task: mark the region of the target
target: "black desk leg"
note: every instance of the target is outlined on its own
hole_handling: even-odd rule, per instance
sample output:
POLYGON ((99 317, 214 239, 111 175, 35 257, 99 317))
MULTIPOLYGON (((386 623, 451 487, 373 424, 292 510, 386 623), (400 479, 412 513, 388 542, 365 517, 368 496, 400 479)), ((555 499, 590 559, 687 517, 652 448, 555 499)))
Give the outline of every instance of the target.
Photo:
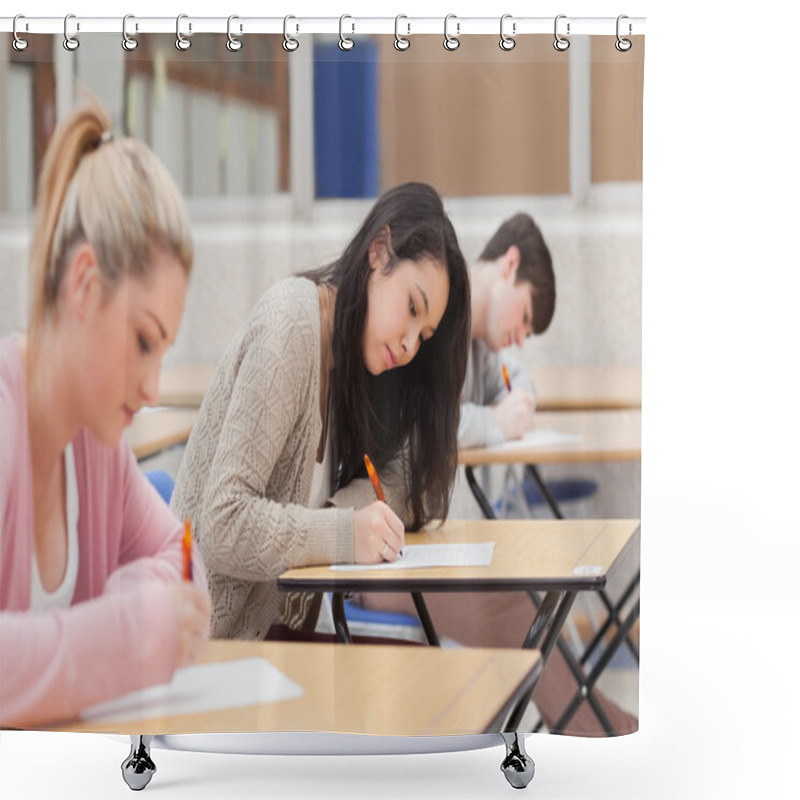
POLYGON ((332 614, 337 638, 340 643, 351 644, 352 640, 346 618, 346 614, 344 608, 344 594, 341 592, 333 592, 331 600, 332 604, 332 614))
POLYGON ((419 619, 429 645, 438 647, 441 646, 432 621, 423 597, 422 593, 418 592, 411 592, 411 594, 416 610, 419 619))
MULTIPOLYGON (((599 590, 598 594, 608 613, 606 621, 602 628, 602 634, 598 633, 593 641, 584 653, 580 663, 584 663, 588 653, 596 646, 596 642, 603 636, 610 625, 614 623, 619 629, 620 621, 619 612, 622 606, 629 596, 632 590, 638 582, 638 575, 629 586, 623 598, 614 607, 604 590, 599 590)), ((564 516, 548 487, 534 464, 527 464, 526 468, 541 492, 556 519, 564 519, 564 516)), ((638 649, 630 636, 626 635, 625 640, 628 647, 638 663, 638 649)))
MULTIPOLYGON (((618 629, 621 625, 620 612, 639 583, 640 571, 639 570, 626 588, 616 605, 612 606, 604 592, 597 592, 605 605, 608 612, 607 618, 585 650, 580 660, 581 665, 585 665, 598 645, 604 638, 613 623, 618 629)), ((639 663, 639 650, 629 634, 625 636, 625 643, 635 659, 637 664, 639 663)))
MULTIPOLYGON (((586 681, 586 677, 570 648, 560 634, 574 601, 576 593, 564 593, 555 613, 554 619, 550 624, 543 642, 539 648, 543 655, 545 667, 549 655, 553 647, 557 646, 575 681, 582 689, 586 681)), ((614 731, 611 723, 597 699, 589 691, 580 698, 586 699, 595 715, 606 733, 611 735, 614 731)), ((552 605, 551 593, 547 593, 541 603, 534 592, 529 592, 530 599, 539 610, 524 646, 533 647, 537 646, 535 641, 529 645, 534 626, 538 624, 544 631, 544 626, 537 622, 542 610, 552 605)), ((534 730, 538 732, 543 723, 541 721, 534 730)), ((537 635, 536 640, 541 636, 541 632, 537 635)))
POLYGON ((496 517, 492 508, 482 489, 479 486, 474 474, 472 466, 466 465, 465 472, 468 484, 486 519, 495 519, 496 517))
MULTIPOLYGON (((594 698, 591 693, 598 678, 609 662, 639 615, 639 601, 637 600, 631 611, 585 680, 581 684, 579 689, 573 697, 569 705, 555 725, 551 733, 562 733, 564 727, 585 698, 590 701, 594 698)), ((615 734, 610 725, 603 724, 609 734, 615 734)))
MULTIPOLYGON (((547 593, 540 603, 533 593, 529 593, 537 609, 536 616, 522 648, 540 649, 544 671, 553 646, 557 645, 562 652, 567 648, 559 634, 567 618, 575 598, 575 592, 551 592, 547 593)), ((523 696, 511 712, 506 726, 507 730, 514 730, 518 728, 535 689, 537 681, 531 690, 523 696)))
POLYGON ((537 485, 542 495, 545 499, 553 514, 556 519, 564 519, 564 516, 559 507, 549 488, 541 476, 536 466, 532 464, 529 464, 525 467, 537 485))

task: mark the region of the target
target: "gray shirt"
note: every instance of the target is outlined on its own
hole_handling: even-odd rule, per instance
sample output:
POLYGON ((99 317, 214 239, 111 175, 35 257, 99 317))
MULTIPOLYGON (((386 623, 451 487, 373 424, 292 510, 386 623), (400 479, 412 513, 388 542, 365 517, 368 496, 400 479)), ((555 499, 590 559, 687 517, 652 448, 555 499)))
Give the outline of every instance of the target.
POLYGON ((472 339, 462 396, 461 413, 458 434, 458 444, 461 449, 500 444, 505 438, 496 420, 492 407, 506 396, 507 391, 502 373, 502 366, 505 362, 512 388, 521 388, 531 393, 536 400, 534 387, 528 370, 519 360, 505 352, 501 355, 490 350, 482 338, 472 339))

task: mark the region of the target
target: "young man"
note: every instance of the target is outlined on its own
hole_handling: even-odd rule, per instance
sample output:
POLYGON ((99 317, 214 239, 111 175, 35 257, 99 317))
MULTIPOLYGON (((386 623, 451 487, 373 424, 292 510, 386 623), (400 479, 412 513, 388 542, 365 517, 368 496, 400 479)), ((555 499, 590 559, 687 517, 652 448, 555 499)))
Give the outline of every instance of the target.
POLYGON ((543 333, 549 326, 555 309, 556 290, 551 255, 538 226, 528 214, 518 213, 503 223, 488 242, 471 272, 471 349, 463 392, 458 438, 460 448, 499 444, 506 440, 519 438, 531 427, 535 403, 535 392, 529 373, 516 359, 499 351, 512 345, 521 346, 528 335, 543 333), (503 372, 505 364, 512 390, 506 388, 503 372))

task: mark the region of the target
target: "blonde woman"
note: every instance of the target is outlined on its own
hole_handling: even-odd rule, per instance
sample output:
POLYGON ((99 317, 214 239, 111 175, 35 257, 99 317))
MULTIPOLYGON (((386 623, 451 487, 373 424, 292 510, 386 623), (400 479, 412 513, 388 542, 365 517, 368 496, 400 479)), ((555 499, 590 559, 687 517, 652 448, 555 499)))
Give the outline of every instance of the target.
POLYGON ((40 175, 37 212, 30 257, 32 299, 28 333, 0 341, 0 511, 2 515, 0 581, 0 725, 35 726, 69 719, 91 704, 170 679, 176 667, 190 664, 202 654, 208 637, 210 605, 198 555, 192 583, 181 579, 181 525, 143 476, 122 434, 140 406, 156 402, 159 369, 165 349, 174 341, 182 314, 193 253, 188 221, 180 194, 163 166, 142 142, 111 138, 106 112, 91 100, 68 117, 53 135, 40 175))

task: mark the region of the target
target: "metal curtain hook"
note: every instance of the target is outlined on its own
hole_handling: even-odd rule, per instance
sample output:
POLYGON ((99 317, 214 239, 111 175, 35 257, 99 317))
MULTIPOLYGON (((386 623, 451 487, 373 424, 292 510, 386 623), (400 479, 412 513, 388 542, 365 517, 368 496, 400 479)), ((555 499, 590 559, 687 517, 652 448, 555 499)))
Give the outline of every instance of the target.
MULTIPOLYGON (((122 40, 121 45, 124 50, 129 51, 135 50, 138 45, 138 41, 127 33, 127 20, 136 18, 131 14, 127 14, 123 17, 122 30, 122 40)), ((136 29, 138 30, 138 25, 135 25, 136 29)))
MULTIPOLYGON (((64 36, 63 47, 70 52, 77 50, 80 44, 79 40, 77 38, 69 36, 68 31, 68 23, 71 18, 73 19, 77 16, 74 14, 66 14, 64 21, 64 36)), ((76 23, 76 30, 79 31, 79 23, 76 23)))
MULTIPOLYGON (((353 39, 344 36, 343 31, 343 24, 345 19, 352 19, 351 15, 345 14, 340 17, 339 24, 339 48, 344 51, 349 51, 354 47, 355 43, 353 39)), ((353 33, 355 29, 355 24, 351 24, 353 33)))
MULTIPOLYGON (((502 50, 509 51, 513 49, 516 43, 513 37, 504 33, 504 24, 506 19, 512 18, 512 14, 503 14, 500 20, 500 40, 499 45, 502 50)), ((516 23, 512 21, 512 35, 516 33, 516 23)))
MULTIPOLYGON (((566 15, 560 14, 555 17, 554 28, 554 34, 555 38, 554 43, 554 48, 560 52, 566 51, 570 45, 570 40, 560 35, 558 29, 559 21, 562 19, 566 19, 566 15)), ((567 21, 567 36, 570 32, 570 23, 567 21)))
MULTIPOLYGON (((231 29, 231 25, 232 21, 240 18, 234 14, 228 17, 227 28, 227 34, 228 40, 226 44, 227 49, 231 52, 238 52, 243 47, 243 42, 232 34, 231 29)), ((242 29, 240 24, 240 33, 242 29)))
POLYGON ((449 14, 445 17, 444 24, 444 36, 443 47, 449 51, 455 51, 460 45, 459 39, 457 38, 460 32, 460 23, 456 21, 456 36, 451 36, 448 31, 448 24, 450 19, 457 19, 456 14, 449 14))
MULTIPOLYGON (((632 43, 630 39, 620 37, 620 22, 624 19, 629 19, 627 15, 621 15, 617 18, 616 25, 616 39, 615 46, 618 51, 622 52, 626 52, 631 49, 632 43)), ((632 31, 632 27, 630 23, 628 23, 628 35, 630 35, 632 31)))
POLYGON ((283 30, 284 40, 282 44, 285 51, 292 52, 298 49, 299 45, 299 41, 288 34, 288 24, 289 20, 293 20, 297 18, 291 15, 287 15, 284 19, 283 30))
MULTIPOLYGON (((410 46, 410 39, 399 36, 399 21, 402 19, 407 19, 406 15, 400 14, 395 19, 395 38, 394 47, 399 51, 406 51, 410 46)), ((410 23, 406 23, 408 29, 407 34, 410 35, 410 23)))
MULTIPOLYGON (((13 34, 13 40, 12 45, 14 49, 20 52, 25 50, 28 47, 29 43, 26 39, 19 37, 17 30, 17 22, 21 19, 25 19, 24 15, 19 14, 14 17, 12 30, 13 34)), ((27 30, 27 23, 26 28, 27 30)))
MULTIPOLYGON (((188 14, 179 14, 176 20, 176 41, 175 45, 177 49, 183 51, 188 50, 191 45, 191 40, 182 35, 180 28, 180 24, 182 19, 188 18, 188 14)), ((191 33, 191 22, 189 25, 189 30, 191 33)))

